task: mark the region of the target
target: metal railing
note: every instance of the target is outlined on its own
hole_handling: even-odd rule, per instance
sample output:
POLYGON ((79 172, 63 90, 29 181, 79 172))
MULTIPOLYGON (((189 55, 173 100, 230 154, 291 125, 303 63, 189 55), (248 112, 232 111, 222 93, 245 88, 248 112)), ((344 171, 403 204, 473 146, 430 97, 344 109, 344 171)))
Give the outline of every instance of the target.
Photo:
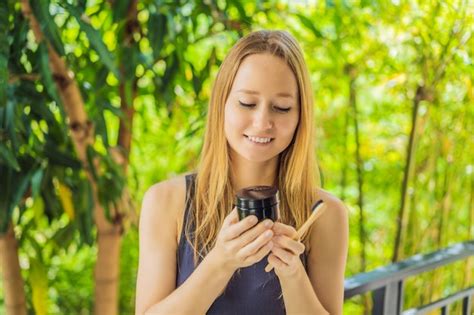
POLYGON ((403 311, 404 285, 405 278, 432 270, 444 265, 461 260, 474 255, 474 240, 456 244, 432 253, 415 255, 408 259, 393 264, 378 268, 372 271, 358 274, 345 280, 345 289, 344 300, 372 291, 373 307, 372 314, 377 315, 395 315, 401 314, 405 315, 424 314, 433 310, 440 309, 442 314, 449 314, 449 306, 455 302, 462 300, 462 315, 469 315, 472 309, 472 297, 474 294, 474 286, 464 289, 449 296, 429 304, 403 311))

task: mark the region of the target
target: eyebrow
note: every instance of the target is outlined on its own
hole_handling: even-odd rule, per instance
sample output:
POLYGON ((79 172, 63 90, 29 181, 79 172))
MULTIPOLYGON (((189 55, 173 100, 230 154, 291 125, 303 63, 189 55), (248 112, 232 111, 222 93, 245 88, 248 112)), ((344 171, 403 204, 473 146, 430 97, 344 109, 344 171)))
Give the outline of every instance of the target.
MULTIPOLYGON (((244 89, 240 89, 235 92, 240 92, 253 95, 259 95, 259 92, 252 90, 244 89)), ((280 92, 280 93, 275 94, 280 97, 294 98, 294 96, 292 94, 284 92, 280 92)))

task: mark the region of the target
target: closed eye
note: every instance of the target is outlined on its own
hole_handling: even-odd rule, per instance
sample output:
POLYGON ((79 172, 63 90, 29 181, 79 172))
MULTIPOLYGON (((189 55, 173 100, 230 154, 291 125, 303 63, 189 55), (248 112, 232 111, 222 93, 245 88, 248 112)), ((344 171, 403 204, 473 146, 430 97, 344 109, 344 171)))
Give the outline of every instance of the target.
POLYGON ((278 107, 274 107, 277 111, 284 112, 289 112, 291 109, 291 107, 286 108, 278 107))
POLYGON ((250 108, 255 106, 255 104, 251 104, 250 102, 250 104, 241 102, 240 100, 239 103, 241 106, 242 106, 250 108))
MULTIPOLYGON (((274 110, 285 113, 290 111, 291 109, 291 107, 285 107, 273 106, 274 110)), ((244 103, 240 101, 239 100, 239 104, 244 107, 251 108, 255 107, 256 105, 257 104, 249 103, 244 103)))

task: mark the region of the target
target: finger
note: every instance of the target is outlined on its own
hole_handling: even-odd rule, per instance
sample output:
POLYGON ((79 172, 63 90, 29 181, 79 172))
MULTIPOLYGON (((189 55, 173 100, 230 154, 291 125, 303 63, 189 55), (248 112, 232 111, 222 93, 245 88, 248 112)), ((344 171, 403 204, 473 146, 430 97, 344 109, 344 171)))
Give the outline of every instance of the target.
MULTIPOLYGON (((273 254, 270 254, 268 257, 268 261, 270 265, 271 266, 275 268, 282 268, 287 267, 287 266, 283 261, 273 254)), ((269 272, 271 270, 270 268, 269 272)))
POLYGON ((289 252, 279 247, 275 246, 273 246, 272 251, 272 255, 276 256, 278 258, 283 262, 288 265, 290 265, 295 260, 296 256, 289 252))
POLYGON ((269 230, 261 234, 253 241, 239 250, 238 255, 241 257, 247 257, 254 254, 255 253, 263 246, 270 241, 273 235, 273 231, 269 230))
POLYGON ((275 235, 285 235, 291 238, 296 238, 297 234, 297 231, 293 227, 276 221, 272 228, 275 233, 275 235))
POLYGON ((258 262, 264 258, 271 250, 273 246, 273 244, 271 241, 266 244, 266 245, 261 247, 256 253, 252 255, 247 257, 245 260, 247 263, 250 262, 258 262))
POLYGON ((267 272, 267 273, 271 271, 274 267, 269 261, 267 265, 265 268, 265 272, 267 272))
MULTIPOLYGON (((273 221, 267 219, 259 223, 259 224, 243 233, 240 235, 238 247, 243 247, 255 240, 256 238, 266 231, 266 230, 271 228, 273 224, 273 221)), ((272 236, 274 235, 273 230, 272 232, 272 236)))
POLYGON ((234 223, 238 222, 238 214, 237 209, 235 206, 233 209, 227 216, 224 220, 223 223, 223 227, 225 227, 229 226, 234 223))
POLYGON ((279 235, 281 236, 274 236, 273 239, 274 243, 278 246, 287 250, 291 251, 294 255, 299 255, 303 253, 305 249, 305 245, 298 241, 296 241, 284 235, 279 235))
POLYGON ((242 234, 244 232, 256 225, 258 221, 257 217, 253 215, 251 215, 236 223, 226 227, 226 229, 223 233, 223 239, 226 240, 232 240, 236 238, 242 234))

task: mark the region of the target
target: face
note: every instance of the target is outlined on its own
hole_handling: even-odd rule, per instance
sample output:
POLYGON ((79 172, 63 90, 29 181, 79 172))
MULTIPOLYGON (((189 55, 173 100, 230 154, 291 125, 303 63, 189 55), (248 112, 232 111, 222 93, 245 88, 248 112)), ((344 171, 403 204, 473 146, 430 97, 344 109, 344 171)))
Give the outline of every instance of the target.
POLYGON ((262 162, 277 158, 280 153, 285 150, 292 141, 299 119, 299 107, 297 81, 291 69, 283 59, 269 54, 254 54, 245 58, 238 69, 231 91, 225 105, 225 134, 231 150, 232 157, 239 156, 249 161, 262 162))

